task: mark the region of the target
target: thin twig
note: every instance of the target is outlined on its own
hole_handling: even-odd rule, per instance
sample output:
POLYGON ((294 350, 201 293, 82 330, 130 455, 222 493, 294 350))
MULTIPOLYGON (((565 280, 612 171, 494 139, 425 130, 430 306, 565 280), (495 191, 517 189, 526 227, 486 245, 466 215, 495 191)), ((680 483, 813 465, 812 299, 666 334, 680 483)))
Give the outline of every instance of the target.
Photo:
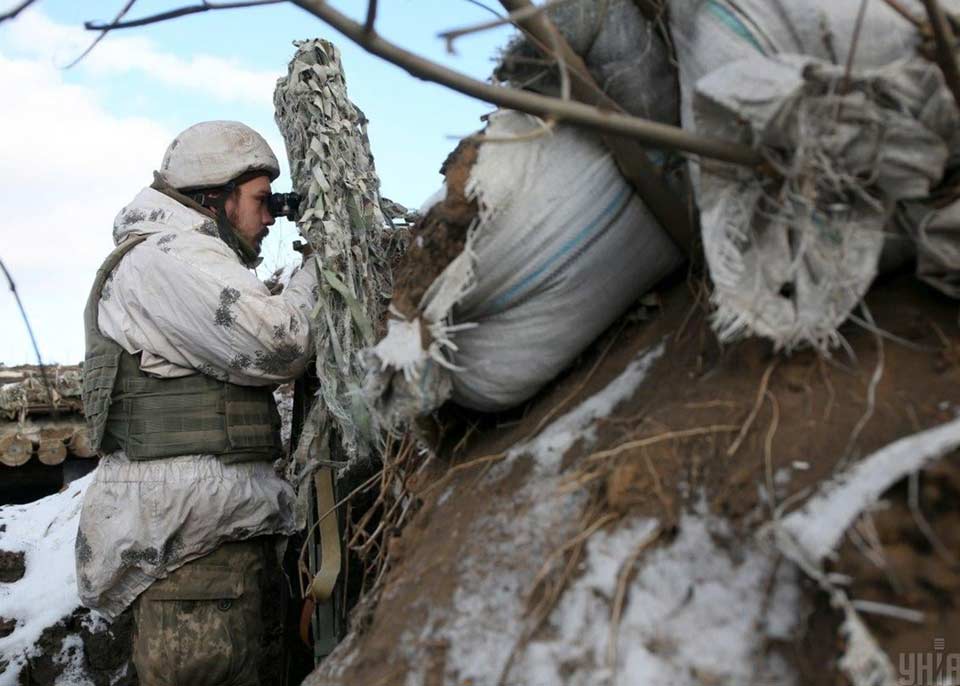
POLYGON ((925 26, 924 22, 920 19, 914 16, 911 11, 904 6, 899 0, 883 0, 887 5, 916 27, 922 30, 925 26))
MULTIPOLYGON (((66 69, 72 68, 87 56, 99 43, 107 34, 109 31, 104 29, 93 41, 78 57, 64 67, 66 69)), ((128 0, 124 7, 120 10, 111 23, 116 24, 127 14, 137 0, 128 0)))
POLYGON ((592 462, 617 456, 627 451, 656 444, 666 441, 717 433, 737 431, 740 427, 733 425, 712 425, 709 426, 666 432, 652 436, 625 442, 608 449, 591 453, 586 459, 592 462))
POLYGON ((513 24, 544 11, 571 1, 572 0, 550 0, 542 4, 520 9, 505 16, 500 16, 496 19, 468 26, 442 32, 436 35, 445 41, 448 53, 455 54, 454 43, 460 37, 487 30, 508 24, 513 24))
POLYGON ((366 19, 364 26, 365 33, 373 33, 377 14, 378 4, 378 0, 368 0, 368 7, 366 19))
POLYGON ((766 486, 768 490, 769 507, 772 515, 775 516, 777 511, 773 467, 772 449, 773 439, 778 428, 780 413, 779 404, 775 396, 769 390, 764 393, 770 400, 772 408, 772 415, 771 422, 766 435, 764 443, 764 454, 765 476, 766 486))
POLYGON ((611 672, 615 672, 616 668, 617 647, 616 643, 626 595, 627 585, 632 574, 633 568, 641 554, 662 535, 662 528, 658 526, 639 543, 621 567, 618 577, 618 582, 611 613, 611 618, 607 649, 607 664, 611 672))
POLYGON ((937 352, 937 348, 918 344, 880 328, 851 313, 849 319, 863 328, 868 331, 916 352, 929 353, 937 352))
POLYGON ((861 0, 861 4, 858 13, 852 36, 840 92, 844 94, 848 91, 853 64, 858 46, 860 35, 865 17, 866 8, 869 0, 861 0))
POLYGON ((835 402, 836 394, 832 383, 827 372, 824 357, 818 355, 818 367, 823 381, 828 394, 827 404, 824 409, 823 422, 827 422, 831 414, 835 402))
POLYGON ((368 489, 381 475, 377 473, 352 490, 349 494, 342 499, 320 516, 307 533, 302 547, 300 551, 299 558, 303 558, 311 537, 321 523, 341 506, 362 491, 368 489))
POLYGON ((535 588, 546 579, 550 572, 556 559, 568 550, 583 542, 587 539, 595 532, 607 524, 617 519, 620 515, 616 513, 608 513, 597 518, 586 528, 578 533, 578 534, 550 553, 533 580, 532 587, 535 588))
POLYGON ((24 0, 21 3, 5 13, 0 14, 0 23, 7 20, 15 18, 24 10, 34 3, 37 0, 24 0))
POLYGON ((500 18, 504 17, 499 12, 485 3, 481 2, 478 0, 464 0, 468 3, 478 7, 485 10, 490 13, 496 17, 500 18))
POLYGON ((661 505, 671 520, 674 518, 672 504, 667 497, 662 485, 661 480, 648 453, 644 447, 642 453, 646 467, 653 481, 655 493, 660 501, 661 505))
POLYGON ((504 107, 544 117, 552 116, 558 120, 597 130, 623 135, 655 148, 675 149, 693 154, 751 167, 759 165, 763 159, 759 153, 748 146, 714 139, 692 133, 679 128, 623 114, 607 112, 581 103, 493 85, 476 80, 421 57, 385 40, 380 36, 366 37, 363 26, 347 17, 323 0, 291 0, 299 7, 321 19, 370 52, 406 70, 415 77, 435 82, 472 97, 504 107))
MULTIPOLYGON (((863 415, 857 423, 852 431, 843 454, 843 460, 849 459, 861 432, 874 414, 876 403, 876 393, 878 385, 883 376, 885 359, 883 339, 879 334, 875 334, 878 358, 876 367, 869 383, 866 402, 867 406, 863 415)), ((876 328, 872 315, 864 301, 861 305, 866 322, 876 328)))
POLYGON ((915 522, 931 546, 944 561, 952 567, 957 567, 960 562, 956 556, 949 550, 936 533, 923 514, 919 500, 919 472, 912 472, 909 478, 908 487, 908 505, 915 522))
POLYGON ((536 436, 556 414, 556 413, 570 401, 579 395, 605 360, 613 346, 617 341, 626 323, 621 323, 609 342, 605 347, 598 358, 582 381, 578 384, 576 388, 562 400, 551 408, 540 420, 528 437, 524 439, 524 443, 536 436))
POLYGON ((201 4, 182 7, 133 20, 122 22, 100 23, 89 21, 85 22, 84 26, 87 30, 98 31, 110 31, 120 29, 132 28, 165 21, 184 16, 214 10, 244 8, 265 5, 278 4, 288 0, 245 0, 234 2, 209 2, 205 0, 201 4))
POLYGON ((853 600, 850 605, 859 612, 879 615, 918 624, 924 623, 925 619, 925 614, 921 611, 896 606, 884 603, 866 600, 853 600))
POLYGON ((452 467, 441 477, 436 481, 430 484, 421 491, 414 494, 419 498, 423 498, 428 494, 449 481, 455 473, 480 465, 501 460, 507 456, 507 452, 502 452, 476 458, 452 467))
POLYGON ((928 18, 932 27, 936 48, 937 60, 945 80, 953 95, 958 107, 960 107, 960 72, 953 52, 956 40, 951 27, 942 8, 937 0, 922 0, 927 12, 928 18))
POLYGON ((36 339, 14 281, 2 260, 0 260, 0 267, 8 282, 9 288, 13 295, 16 301, 26 328, 36 356, 42 380, 46 390, 49 403, 55 419, 58 417, 58 411, 51 385, 49 381, 36 339))
POLYGON ((776 357, 766 369, 762 378, 757 394, 753 408, 742 426, 738 435, 734 442, 727 451, 727 458, 734 456, 744 440, 757 416, 760 410, 770 378, 779 361, 776 357))

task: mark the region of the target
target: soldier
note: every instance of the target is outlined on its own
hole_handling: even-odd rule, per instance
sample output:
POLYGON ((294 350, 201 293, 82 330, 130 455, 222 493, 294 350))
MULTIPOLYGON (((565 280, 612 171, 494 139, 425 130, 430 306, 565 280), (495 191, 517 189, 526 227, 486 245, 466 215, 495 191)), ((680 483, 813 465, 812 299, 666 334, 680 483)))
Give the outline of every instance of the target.
POLYGON ((310 257, 280 295, 272 295, 251 270, 257 265, 261 243, 274 219, 268 205, 272 182, 280 174, 277 159, 263 138, 244 124, 216 120, 193 125, 173 140, 154 179, 115 218, 113 236, 116 247, 99 270, 85 312, 84 412, 103 457, 84 499, 76 545, 77 580, 81 602, 112 619, 133 603, 135 624, 133 659, 142 685, 256 685, 262 633, 262 580, 269 565, 276 565, 276 545, 295 530, 292 487, 275 473, 272 463, 280 454, 279 417, 271 390, 303 373, 311 348, 309 318, 317 297, 316 265, 310 257))

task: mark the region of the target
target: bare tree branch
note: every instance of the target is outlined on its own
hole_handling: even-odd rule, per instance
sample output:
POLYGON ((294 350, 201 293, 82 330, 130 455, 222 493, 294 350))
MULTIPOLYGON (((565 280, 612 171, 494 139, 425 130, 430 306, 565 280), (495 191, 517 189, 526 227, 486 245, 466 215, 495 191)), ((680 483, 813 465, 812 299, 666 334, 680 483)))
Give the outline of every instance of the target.
POLYGON ((435 82, 472 97, 501 106, 594 129, 629 136, 650 147, 671 149, 742 165, 754 167, 762 162, 762 155, 748 146, 704 137, 675 127, 631 116, 601 110, 584 104, 493 85, 476 80, 405 50, 379 36, 366 36, 362 25, 345 16, 323 0, 290 0, 295 4, 322 20, 374 54, 404 69, 415 77, 435 82))
POLYGON ((438 38, 445 40, 447 52, 454 54, 454 43, 459 37, 495 28, 507 24, 513 24, 551 8, 564 4, 573 0, 550 0, 540 5, 534 5, 509 14, 490 21, 446 31, 438 34, 438 38))
POLYGON ((14 8, 0 15, 0 23, 7 20, 15 18, 20 13, 34 3, 37 0, 24 0, 18 5, 14 6, 14 8))
MULTIPOLYGON (((87 49, 82 52, 78 57, 64 67, 66 69, 71 68, 77 64, 92 51, 107 34, 108 30, 105 29, 97 36, 87 49)), ((121 20, 129 11, 137 0, 129 0, 115 17, 112 23, 115 24, 121 20)))
POLYGON ((923 0, 932 27, 937 50, 937 61, 943 74, 944 78, 956 101, 960 107, 960 72, 953 52, 956 41, 953 31, 944 13, 937 0, 923 0))
POLYGON ((364 28, 367 33, 373 32, 377 14, 378 4, 378 0, 368 0, 368 10, 364 28))
POLYGON ((84 25, 87 30, 99 31, 107 31, 137 27, 160 22, 192 14, 215 10, 242 8, 265 5, 278 4, 288 0, 243 0, 235 2, 210 2, 204 1, 197 5, 187 6, 137 19, 124 22, 100 23, 88 21, 84 25))
POLYGON ((36 339, 14 281, 2 260, 0 260, 0 269, 7 280, 9 288, 15 299, 25 325, 36 356, 42 380, 46 390, 49 403, 56 419, 58 414, 57 407, 53 393, 36 339))
POLYGON ((485 3, 478 0, 464 0, 467 2, 487 11, 497 17, 502 19, 502 15, 497 11, 485 3))

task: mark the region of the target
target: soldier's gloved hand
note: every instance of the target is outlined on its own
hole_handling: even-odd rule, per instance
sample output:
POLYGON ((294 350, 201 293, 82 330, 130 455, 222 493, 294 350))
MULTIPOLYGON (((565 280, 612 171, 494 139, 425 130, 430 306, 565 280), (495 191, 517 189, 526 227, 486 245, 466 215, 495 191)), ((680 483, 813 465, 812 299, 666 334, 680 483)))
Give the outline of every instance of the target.
POLYGON ((313 247, 308 243, 298 240, 293 242, 293 249, 302 254, 302 264, 305 264, 311 256, 315 254, 313 247))

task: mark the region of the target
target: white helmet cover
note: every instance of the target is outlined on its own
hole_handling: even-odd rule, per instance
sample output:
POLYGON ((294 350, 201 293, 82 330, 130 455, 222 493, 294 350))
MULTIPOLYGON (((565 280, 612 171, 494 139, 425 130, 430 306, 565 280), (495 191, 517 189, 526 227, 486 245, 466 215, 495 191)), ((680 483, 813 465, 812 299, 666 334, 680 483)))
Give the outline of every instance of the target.
POLYGON ((198 123, 186 129, 175 138, 165 152, 160 171, 163 178, 171 187, 179 190, 221 187, 241 175, 253 171, 264 171, 273 180, 279 176, 279 165, 276 157, 264 138, 245 124, 233 121, 209 121, 198 123))

